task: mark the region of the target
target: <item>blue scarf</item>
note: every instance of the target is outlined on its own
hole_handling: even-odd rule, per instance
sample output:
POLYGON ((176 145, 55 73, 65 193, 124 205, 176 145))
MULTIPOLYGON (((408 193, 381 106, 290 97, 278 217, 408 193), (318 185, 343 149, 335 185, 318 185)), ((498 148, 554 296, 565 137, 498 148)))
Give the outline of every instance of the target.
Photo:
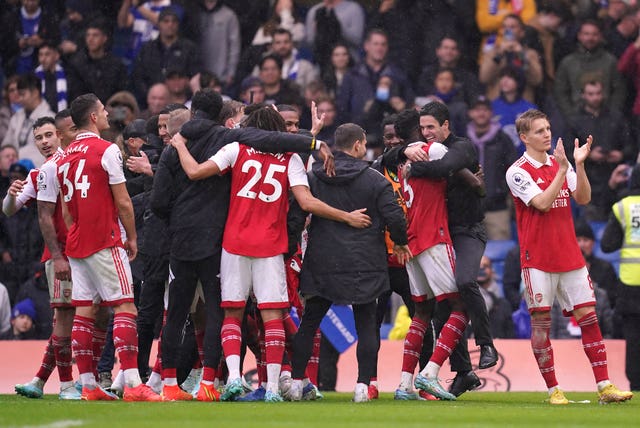
MULTIPOLYGON (((61 64, 56 64, 55 71, 56 83, 57 105, 57 111, 59 112, 67 108, 68 104, 67 95, 67 83, 66 76, 64 70, 60 65, 61 64)), ((45 84, 46 86, 45 71, 41 65, 36 68, 35 73, 42 83, 42 91, 43 97, 46 91, 45 84)))

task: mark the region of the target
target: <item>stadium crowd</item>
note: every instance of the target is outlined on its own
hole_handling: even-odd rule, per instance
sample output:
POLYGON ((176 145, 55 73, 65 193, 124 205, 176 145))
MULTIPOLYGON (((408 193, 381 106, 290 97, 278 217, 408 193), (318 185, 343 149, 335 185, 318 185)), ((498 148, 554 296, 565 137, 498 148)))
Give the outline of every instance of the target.
MULTIPOLYGON (((467 168, 483 179, 483 193, 475 206, 448 210, 452 244, 459 258, 455 281, 469 313, 449 307, 434 313, 434 328, 446 335, 449 316, 474 321, 467 332, 483 350, 480 365, 496 363, 492 338, 530 338, 531 324, 524 303, 518 246, 501 260, 480 259, 486 241, 516 241, 514 202, 504 174, 526 150, 515 119, 530 108, 545 111, 553 130, 553 144, 561 140, 572 164, 574 140, 594 139, 584 165, 592 192, 588 205, 571 204, 575 233, 595 288, 597 317, 603 337, 637 340, 640 299, 631 253, 612 263, 597 257, 601 240, 603 249, 630 251, 628 237, 623 219, 612 207, 637 194, 640 183, 637 161, 640 145, 640 5, 634 0, 476 0, 473 8, 464 0, 299 1, 291 0, 121 0, 0 0, 0 80, 3 90, 0 108, 0 195, 10 194, 14 181, 23 182, 53 154, 44 155, 37 130, 50 124, 60 132, 60 123, 73 115, 72 102, 93 92, 107 113, 109 123, 95 123, 95 133, 118 147, 127 192, 132 201, 140 255, 131 262, 138 317, 139 352, 136 363, 143 381, 149 379, 154 390, 162 376, 166 395, 182 400, 177 381, 201 372, 212 378, 223 347, 230 379, 237 378, 238 366, 227 357, 241 353, 231 331, 241 330, 243 316, 232 311, 234 299, 221 297, 225 311, 188 311, 199 279, 205 301, 221 301, 211 293, 220 264, 220 254, 199 252, 201 240, 223 238, 220 230, 193 227, 206 211, 206 185, 230 192, 217 178, 188 172, 176 134, 191 142, 216 138, 217 144, 238 141, 264 151, 274 151, 269 135, 248 129, 293 133, 286 150, 302 152, 322 140, 336 153, 336 166, 341 152, 370 162, 390 181, 398 181, 394 148, 428 137, 411 134, 408 112, 437 101, 447 106, 450 133, 468 139, 478 161, 467 168), (169 266, 186 294, 168 293, 167 327, 162 334, 162 357, 148 374, 150 347, 161 323, 169 266), (351 148, 342 133, 344 124, 356 124, 366 132, 366 148, 351 148), (190 373, 192 355, 182 355, 177 344, 186 328, 192 334, 190 345, 200 353, 190 373), (282 129, 259 106, 275 104, 287 129, 282 129), (459 237, 472 231, 482 251, 464 252, 471 244, 459 237), (224 103, 216 107, 208 89, 221 93, 224 103), (215 122, 231 132, 208 135, 215 122), (491 262, 504 266, 504 275, 493 276, 491 262), (221 325, 217 335, 205 334, 205 325, 221 325), (183 182, 174 177, 176 168, 187 172, 183 182), (619 279, 617 266, 627 274, 619 279)), ((47 239, 39 200, 0 217, 0 339, 47 339, 58 337, 64 310, 51 304, 47 272, 41 258, 47 239)), ((260 379, 265 382, 266 394, 291 391, 290 397, 314 396, 320 392, 308 386, 325 382, 294 357, 281 368, 290 381, 278 384, 273 365, 283 362, 264 342, 281 342, 272 332, 284 327, 287 345, 306 347, 317 372, 318 357, 332 346, 309 326, 292 342, 291 319, 274 328, 273 307, 263 308, 260 299, 249 311, 265 334, 246 346, 262 356, 260 379)), ((94 361, 86 363, 101 385, 110 386, 113 363, 112 330, 124 331, 124 318, 97 314, 94 330, 94 361)), ((391 261, 387 267, 392 289, 403 297, 411 316, 431 310, 412 303, 404 268, 391 261), (394 287, 394 268, 404 272, 405 289, 394 287)), ((306 211, 357 227, 362 218, 345 207, 341 214, 321 208, 296 193, 296 201, 306 211)), ((564 318, 555 303, 551 338, 581 337, 581 329, 575 318, 564 318)), ((456 396, 477 385, 470 365, 461 358, 452 394, 456 396)), ((640 389, 637 346, 627 348, 627 373, 633 390, 640 389)), ((325 295, 310 307, 320 311, 327 302, 352 304, 362 312, 366 302, 353 297, 325 295)), ((388 312, 389 293, 375 292, 378 328, 388 312)), ((375 386, 375 363, 366 362, 358 383, 375 386)), ((191 155, 201 165, 221 147, 216 146, 191 155)), ((420 369, 444 356, 421 351, 420 369)), ((243 389, 232 381, 221 398, 234 399, 243 389)), ((134 387, 141 382, 128 372, 118 381, 134 387)), ((376 395, 370 387, 355 394, 356 401, 376 395)), ((391 229, 396 244, 407 244, 394 225, 391 229)), ((302 232, 304 219, 291 226, 292 231, 302 232)), ((321 191, 314 196, 336 208, 321 191)), ((198 395, 197 383, 182 388, 198 395)), ((75 136, 57 142, 64 149, 75 136)), ((295 243, 285 253, 296 254, 295 243)), ((217 395, 206 387, 202 394, 217 395)))

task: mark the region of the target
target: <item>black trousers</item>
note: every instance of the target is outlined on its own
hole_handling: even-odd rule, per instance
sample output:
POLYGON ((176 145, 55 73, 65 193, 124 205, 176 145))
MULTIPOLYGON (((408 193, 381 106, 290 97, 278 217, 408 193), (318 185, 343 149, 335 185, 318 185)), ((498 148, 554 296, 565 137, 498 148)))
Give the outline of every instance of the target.
MULTIPOLYGON (((357 349, 358 375, 357 383, 364 383, 368 385, 373 374, 378 352, 378 342, 376 338, 376 301, 370 303, 353 305, 355 324, 358 337, 357 349)), ((294 379, 303 378, 307 363, 312 353, 314 335, 324 316, 331 306, 332 302, 321 297, 313 297, 307 300, 299 328, 294 340, 294 354, 292 364, 292 375, 294 379)))
POLYGON ((174 277, 169 286, 169 301, 167 313, 167 318, 162 337, 162 348, 163 368, 176 368, 178 351, 184 340, 184 327, 188 319, 198 280, 202 285, 205 299, 206 323, 204 342, 204 366, 217 368, 222 354, 221 337, 220 333, 224 311, 220 308, 221 298, 220 284, 218 276, 220 269, 220 253, 217 254, 197 261, 184 261, 171 258, 170 265, 174 277))
POLYGON ((634 315, 623 315, 623 333, 626 344, 625 361, 625 369, 626 375, 630 383, 630 389, 634 391, 640 391, 640 314, 634 315))
POLYGON ((154 337, 156 336, 156 327, 161 320, 164 307, 164 301, 165 285, 169 277, 169 258, 168 254, 161 256, 151 256, 143 254, 144 272, 144 276, 145 280, 142 282, 139 301, 137 322, 138 336, 138 367, 142 377, 146 377, 149 367, 150 353, 154 337))

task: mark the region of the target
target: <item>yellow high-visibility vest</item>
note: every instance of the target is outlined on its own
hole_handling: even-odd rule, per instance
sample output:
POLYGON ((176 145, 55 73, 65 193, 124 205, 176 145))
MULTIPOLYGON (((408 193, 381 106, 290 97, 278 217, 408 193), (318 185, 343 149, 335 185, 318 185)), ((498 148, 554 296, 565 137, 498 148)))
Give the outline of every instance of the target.
POLYGON ((613 212, 622 227, 624 231, 624 241, 621 249, 620 272, 620 278, 623 283, 630 286, 640 286, 640 195, 635 195, 624 198, 613 206, 613 212))

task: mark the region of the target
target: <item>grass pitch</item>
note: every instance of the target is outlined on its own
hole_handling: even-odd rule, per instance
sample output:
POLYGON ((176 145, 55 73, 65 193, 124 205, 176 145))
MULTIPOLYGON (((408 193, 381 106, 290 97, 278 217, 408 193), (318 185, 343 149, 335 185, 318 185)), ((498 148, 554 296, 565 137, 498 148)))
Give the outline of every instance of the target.
POLYGON ((489 393, 474 392, 463 395, 457 402, 394 401, 391 393, 382 393, 380 399, 367 403, 351 403, 352 394, 327 393, 323 401, 290 403, 210 403, 188 402, 155 403, 95 402, 79 402, 59 401, 55 395, 48 395, 43 399, 29 399, 13 395, 0 395, 0 427, 56 428, 79 427, 205 427, 209 428, 290 427, 312 428, 317 427, 422 427, 450 427, 459 426, 482 427, 536 427, 611 427, 626 428, 640 425, 640 396, 621 404, 598 405, 596 393, 566 393, 568 398, 575 401, 590 400, 590 403, 577 403, 564 406, 552 406, 544 402, 546 393, 489 393))

